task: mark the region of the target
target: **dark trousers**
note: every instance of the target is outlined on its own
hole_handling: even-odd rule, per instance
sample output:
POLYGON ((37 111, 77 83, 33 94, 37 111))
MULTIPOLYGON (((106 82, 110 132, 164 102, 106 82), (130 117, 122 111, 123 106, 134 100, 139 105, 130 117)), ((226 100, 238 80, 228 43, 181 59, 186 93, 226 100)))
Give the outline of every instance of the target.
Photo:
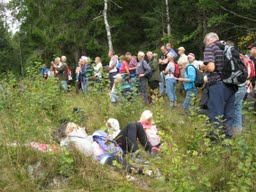
POLYGON ((152 146, 151 145, 148 140, 145 132, 141 124, 139 123, 129 123, 120 133, 115 139, 117 143, 122 149, 125 154, 131 152, 136 152, 134 151, 138 150, 138 145, 137 141, 139 140, 139 141, 146 151, 151 151, 152 146))
POLYGON ((141 77, 139 83, 140 81, 140 92, 142 96, 145 103, 149 103, 149 92, 148 79, 145 77, 141 77))
POLYGON ((233 88, 228 86, 221 82, 219 82, 209 87, 209 96, 207 104, 208 107, 209 117, 212 122, 214 122, 217 127, 221 127, 225 128, 225 132, 227 136, 232 136, 231 130, 233 125, 234 112, 234 108, 235 94, 236 90, 233 88))
POLYGON ((115 79, 114 78, 115 75, 117 75, 117 72, 112 72, 114 73, 109 73, 110 87, 110 89, 112 89, 114 82, 115 79))

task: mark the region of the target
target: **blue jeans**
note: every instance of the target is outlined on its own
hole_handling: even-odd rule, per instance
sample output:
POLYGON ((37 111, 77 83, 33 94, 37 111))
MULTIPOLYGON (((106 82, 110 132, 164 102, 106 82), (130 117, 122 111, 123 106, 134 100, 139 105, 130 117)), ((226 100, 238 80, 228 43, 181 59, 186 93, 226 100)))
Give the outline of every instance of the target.
POLYGON ((160 80, 159 87, 161 96, 162 95, 166 93, 165 84, 165 76, 163 72, 161 72, 160 75, 160 80))
POLYGON ((243 100, 246 94, 246 87, 244 86, 240 86, 242 87, 238 87, 238 91, 235 94, 235 99, 234 106, 235 110, 234 117, 233 127, 239 129, 239 131, 242 131, 242 112, 243 100))
POLYGON ((226 136, 232 137, 232 129, 234 118, 234 113, 235 107, 234 109, 235 93, 236 89, 227 86, 222 82, 218 82, 215 84, 210 86, 209 89, 209 96, 207 104, 208 108, 209 117, 211 121, 215 123, 217 129, 218 128, 224 128, 224 129, 226 136))
POLYGON ((183 108, 187 111, 188 111, 190 106, 191 106, 191 104, 195 98, 197 96, 198 92, 196 88, 194 88, 192 89, 186 90, 186 94, 185 99, 183 103, 183 108))
POLYGON ((176 80, 172 78, 169 78, 165 80, 166 82, 166 89, 167 95, 169 99, 170 102, 175 102, 177 101, 176 92, 176 86, 177 82, 176 80))
POLYGON ((84 93, 88 92, 88 80, 87 79, 83 79, 81 82, 81 89, 83 93, 84 93))

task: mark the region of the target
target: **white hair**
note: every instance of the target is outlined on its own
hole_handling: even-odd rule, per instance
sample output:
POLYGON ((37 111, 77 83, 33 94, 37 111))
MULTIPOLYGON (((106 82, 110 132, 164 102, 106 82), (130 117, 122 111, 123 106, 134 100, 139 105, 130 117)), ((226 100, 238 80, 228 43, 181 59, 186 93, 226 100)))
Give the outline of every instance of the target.
POLYGON ((108 128, 108 132, 110 139, 112 139, 116 138, 116 137, 120 132, 120 126, 118 120, 113 118, 112 118, 108 119, 108 120, 106 124, 107 128, 108 128))
POLYGON ((61 56, 61 59, 64 63, 67 59, 67 57, 65 56, 61 56))
POLYGON ((138 52, 138 57, 145 57, 145 53, 141 51, 138 52))
POLYGON ((209 32, 211 33, 206 34, 204 40, 205 41, 207 39, 215 40, 219 40, 219 36, 215 33, 213 32, 209 32))
POLYGON ((146 121, 153 118, 153 114, 150 110, 146 110, 141 114, 140 121, 146 121))

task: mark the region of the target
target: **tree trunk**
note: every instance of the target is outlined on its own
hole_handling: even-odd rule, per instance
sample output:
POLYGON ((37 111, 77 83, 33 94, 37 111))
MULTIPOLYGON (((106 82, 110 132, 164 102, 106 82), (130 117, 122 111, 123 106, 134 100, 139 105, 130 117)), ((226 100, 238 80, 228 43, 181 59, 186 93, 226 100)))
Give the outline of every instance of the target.
POLYGON ((109 51, 113 51, 112 37, 110 27, 108 21, 107 15, 108 7, 108 0, 104 0, 104 6, 103 15, 104 19, 105 27, 107 34, 108 43, 109 51))
POLYGON ((166 15, 167 29, 167 35, 171 35, 171 27, 170 20, 169 5, 169 0, 165 0, 166 8, 166 15))

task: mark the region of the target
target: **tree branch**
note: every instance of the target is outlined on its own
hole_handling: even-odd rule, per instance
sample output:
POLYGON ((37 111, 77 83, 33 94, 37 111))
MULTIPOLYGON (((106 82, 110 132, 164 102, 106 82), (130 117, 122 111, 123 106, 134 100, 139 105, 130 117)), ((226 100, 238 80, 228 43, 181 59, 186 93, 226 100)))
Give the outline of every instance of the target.
POLYGON ((225 6, 220 5, 220 8, 225 11, 229 12, 229 13, 241 18, 249 21, 256 22, 256 19, 254 18, 252 18, 245 16, 239 14, 224 7, 225 6))
POLYGON ((119 8, 122 9, 122 7, 112 0, 109 1, 111 2, 119 8))

